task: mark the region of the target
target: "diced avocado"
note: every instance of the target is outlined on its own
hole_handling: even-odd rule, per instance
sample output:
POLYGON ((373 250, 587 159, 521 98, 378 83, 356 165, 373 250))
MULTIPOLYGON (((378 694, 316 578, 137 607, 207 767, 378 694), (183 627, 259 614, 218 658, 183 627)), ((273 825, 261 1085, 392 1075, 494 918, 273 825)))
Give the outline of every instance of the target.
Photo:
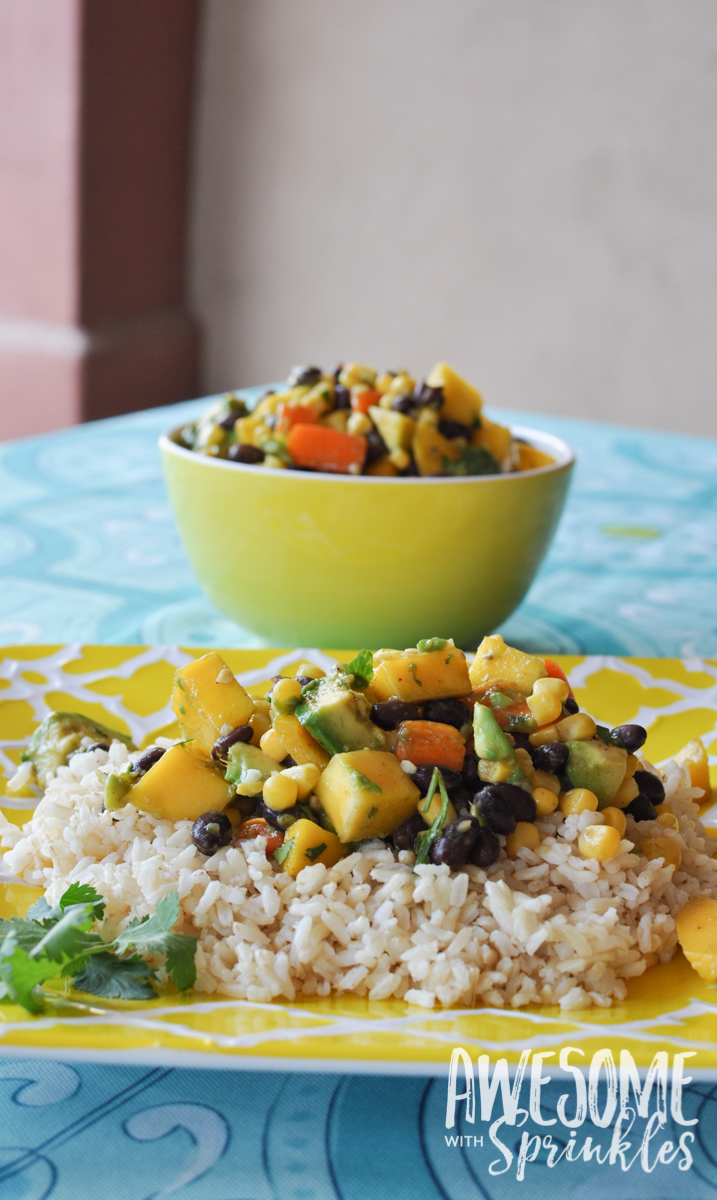
POLYGON ((71 753, 79 749, 83 737, 89 737, 95 742, 110 743, 114 740, 122 741, 129 749, 135 749, 133 742, 127 735, 111 729, 80 714, 61 712, 55 712, 46 717, 33 733, 28 746, 22 757, 24 761, 30 761, 33 765, 36 781, 42 787, 46 786, 50 775, 54 774, 59 766, 66 764, 71 753))
POLYGON ((248 776, 249 771, 259 771, 261 778, 265 780, 273 773, 278 771, 279 765, 276 760, 270 757, 257 747, 250 744, 236 743, 229 750, 226 776, 227 782, 239 785, 253 780, 254 777, 248 776))
POLYGON ((585 788, 591 791, 597 796, 600 808, 611 805, 624 779, 627 761, 627 752, 615 746, 608 746, 598 739, 570 741, 566 743, 569 750, 569 756, 566 772, 572 786, 585 788))
POLYGON ((515 757, 514 750, 507 736, 501 729, 491 709, 477 702, 474 708, 473 720, 475 752, 479 758, 491 761, 512 761, 515 757))
POLYGON ((365 749, 335 755, 317 783, 315 793, 343 844, 371 837, 386 837, 399 824, 414 812, 420 796, 419 790, 393 754, 382 751, 365 749))
POLYGON ((384 734, 370 719, 370 703, 363 694, 352 689, 342 673, 336 672, 331 675, 317 681, 305 689, 295 714, 300 722, 331 755, 365 748, 382 749, 385 744, 384 734))

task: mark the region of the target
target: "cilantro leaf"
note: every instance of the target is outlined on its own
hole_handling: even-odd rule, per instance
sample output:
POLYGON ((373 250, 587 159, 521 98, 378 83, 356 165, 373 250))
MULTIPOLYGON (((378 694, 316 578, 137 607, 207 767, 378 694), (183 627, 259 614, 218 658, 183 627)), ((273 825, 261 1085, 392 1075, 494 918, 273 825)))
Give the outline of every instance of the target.
POLYGON ((359 688, 367 686, 371 681, 373 677, 373 659, 372 652, 367 649, 362 649, 344 668, 345 673, 354 675, 354 682, 359 688))
POLYGON ((179 990, 184 990, 194 983, 196 976, 194 961, 197 939, 194 935, 175 934, 172 930, 180 915, 180 906, 177 891, 166 895, 158 903, 154 915, 132 921, 115 940, 113 946, 120 954, 131 948, 143 955, 157 953, 165 956, 167 972, 179 990))
POLYGON ((306 848, 305 855, 313 864, 327 848, 327 843, 321 843, 315 846, 306 848))
POLYGON ((448 812, 449 799, 442 774, 439 769, 435 767, 425 802, 422 809, 423 814, 428 813, 437 785, 440 790, 442 800, 441 809, 429 829, 418 834, 417 841, 416 864, 427 862, 431 847, 442 831, 445 824, 448 812))
POLYGON ((480 446, 467 446, 463 451, 460 457, 455 463, 443 457, 442 467, 444 474, 457 476, 497 474, 501 473, 500 465, 492 454, 480 446))
POLYGON ((42 1012, 43 1001, 36 991, 37 986, 46 980, 55 977, 58 973, 58 964, 45 957, 32 958, 27 951, 18 944, 14 933, 6 935, 0 947, 0 981, 2 981, 2 999, 17 1003, 31 1013, 42 1012))
POLYGON ((37 922, 44 923, 58 918, 60 914, 58 906, 49 906, 44 894, 26 910, 25 918, 37 922))
POLYGON ((102 896, 90 885, 75 882, 65 891, 60 900, 60 907, 63 912, 70 906, 81 904, 92 905, 96 920, 102 920, 106 904, 102 896))
POLYGON ((22 918, 14 917, 9 920, 0 918, 0 939, 12 933, 17 945, 29 953, 42 939, 47 931, 45 926, 35 921, 29 921, 22 918))
POLYGON ((95 920, 92 906, 83 904, 69 906, 60 918, 47 928, 42 929, 42 937, 29 952, 32 957, 44 956, 58 963, 76 959, 90 952, 102 943, 99 933, 89 932, 95 920))
POLYGON ((72 986, 77 990, 101 997, 116 999, 135 1000, 150 999, 156 997, 156 992, 151 983, 156 977, 156 971, 147 964, 140 956, 134 955, 129 958, 119 959, 108 951, 91 956, 75 976, 72 986))

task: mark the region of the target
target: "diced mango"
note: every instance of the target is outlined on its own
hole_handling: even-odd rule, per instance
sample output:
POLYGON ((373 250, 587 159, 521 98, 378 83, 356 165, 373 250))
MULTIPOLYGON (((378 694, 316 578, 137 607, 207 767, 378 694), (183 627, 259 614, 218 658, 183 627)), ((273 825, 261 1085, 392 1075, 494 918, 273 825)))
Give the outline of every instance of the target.
POLYGON ((225 725, 234 728, 247 723, 254 710, 254 700, 236 679, 219 654, 214 651, 191 662, 176 673, 172 701, 172 707, 185 736, 197 740, 209 754, 225 725))
POLYGON ((301 724, 294 714, 283 714, 274 713, 273 718, 273 728, 286 748, 287 754, 291 756, 298 765, 312 763, 323 770, 327 766, 330 756, 301 724))
POLYGON ((481 426, 474 434, 472 438, 472 444, 480 447, 489 452, 501 466, 512 467, 512 435, 510 429, 493 422, 484 416, 481 416, 481 426))
POLYGON ((373 837, 385 837, 414 811, 419 798, 419 790, 402 768, 393 754, 382 751, 364 749, 334 755, 314 790, 342 843, 347 843, 373 837))
POLYGON ((320 863, 328 867, 335 865, 343 856, 345 852, 337 836, 310 820, 303 818, 291 825, 281 850, 289 847, 288 853, 282 859, 280 864, 283 871, 295 878, 303 868, 320 863))
POLYGON ((501 635, 497 634, 485 637, 478 648, 470 669, 470 681, 474 688, 479 689, 490 683, 512 685, 524 695, 530 695, 536 680, 548 676, 543 660, 506 645, 501 635))
POLYGON ((443 388, 444 404, 440 414, 443 419, 461 422, 471 428, 477 418, 481 417, 482 399, 477 389, 458 374, 446 362, 439 362, 432 369, 425 381, 431 387, 439 387, 443 388))
POLYGON ((369 410, 369 414, 389 452, 398 449, 409 450, 416 427, 416 421, 402 413, 373 405, 369 410))
POLYGON ((471 688, 465 654, 449 640, 443 649, 423 653, 408 651, 394 658, 383 659, 384 650, 374 656, 375 671, 371 688, 380 701, 396 696, 405 701, 419 703, 435 698, 464 696, 470 693, 471 688))
POLYGON ((694 739, 688 743, 674 756, 676 761, 687 767, 693 787, 702 789, 705 796, 709 796, 711 789, 708 757, 703 744, 699 739, 694 739))
POLYGON ((220 764, 211 765, 191 749, 193 743, 179 743, 167 751, 129 790, 128 799, 135 807, 159 819, 166 818, 174 821, 195 820, 205 811, 222 811, 232 798, 233 791, 225 780, 220 764))
POLYGON ((534 447, 526 443, 517 443, 517 466, 519 470, 523 471, 551 465, 555 462, 553 457, 534 447))
POLYGON ((675 919, 678 937, 686 958, 701 978, 711 983, 717 982, 717 899, 707 896, 693 896, 685 905, 675 919))
POLYGON ((431 422, 418 422, 412 441, 412 450, 416 467, 420 476, 436 476, 444 473, 444 461, 455 462, 460 456, 460 450, 439 431, 431 422))
MULTIPOLYGON (((387 455, 385 455, 366 468, 364 473, 368 475, 377 476, 396 477, 399 473, 397 468, 391 461, 387 455)), ((346 410, 337 410, 341 412, 346 410)))

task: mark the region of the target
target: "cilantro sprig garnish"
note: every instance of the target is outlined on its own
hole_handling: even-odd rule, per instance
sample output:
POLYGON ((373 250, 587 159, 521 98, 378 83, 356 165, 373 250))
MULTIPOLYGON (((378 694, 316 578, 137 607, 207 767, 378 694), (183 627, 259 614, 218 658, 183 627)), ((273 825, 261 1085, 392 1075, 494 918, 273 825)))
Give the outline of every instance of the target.
POLYGON ((345 673, 353 675, 356 686, 360 688, 368 686, 373 677, 373 656, 371 651, 367 649, 362 649, 344 668, 345 673))
POLYGON ((112 941, 104 941, 98 926, 103 921, 105 901, 91 886, 74 883, 65 891, 58 904, 51 907, 43 896, 31 907, 24 918, 0 919, 0 1002, 15 1002, 31 1013, 40 1013, 55 997, 42 989, 43 984, 58 977, 71 981, 75 989, 108 999, 143 1000, 155 997, 157 972, 145 959, 150 954, 164 955, 166 972, 179 991, 192 987, 196 977, 194 959, 197 937, 172 932, 180 914, 178 893, 169 893, 159 901, 154 914, 132 922, 112 941))
POLYGON ((429 828, 418 834, 416 848, 416 865, 427 863, 432 845, 440 835, 447 820, 449 799, 442 774, 436 766, 433 772, 430 785, 422 809, 423 814, 428 815, 437 787, 440 793, 442 802, 439 813, 429 828))

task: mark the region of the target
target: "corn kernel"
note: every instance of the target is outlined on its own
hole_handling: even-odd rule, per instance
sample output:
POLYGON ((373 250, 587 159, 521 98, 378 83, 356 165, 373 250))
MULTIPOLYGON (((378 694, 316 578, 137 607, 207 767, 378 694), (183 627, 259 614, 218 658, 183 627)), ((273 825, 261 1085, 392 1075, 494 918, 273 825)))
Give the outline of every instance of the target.
POLYGON ((530 744, 535 747, 546 744, 560 741, 560 735, 556 724, 550 724, 536 730, 528 735, 530 744))
POLYGON ((478 765, 478 774, 481 781, 487 783, 499 783, 506 782, 515 769, 515 763, 503 761, 493 761, 480 759, 478 765))
MULTIPOLYGON (((516 762, 528 779, 532 780, 535 773, 535 768, 529 753, 524 748, 520 747, 515 750, 516 762)), ((469 728, 468 732, 472 732, 469 728)))
POLYGON ((540 727, 553 723, 560 717, 562 710, 562 704, 556 695, 548 691, 534 691, 532 695, 527 698, 527 705, 540 727))
POLYGON ((559 803, 560 810, 565 815, 581 814, 586 811, 598 811, 598 797, 590 789, 580 788, 574 788, 562 794, 559 803))
POLYGON ((602 810, 602 814, 605 820, 605 824, 617 830, 621 839, 624 837, 626 828, 626 819, 624 813, 618 808, 613 806, 609 806, 602 810))
POLYGON ((561 740, 565 742, 572 740, 587 740, 593 738, 596 733, 596 726, 594 721, 588 714, 579 712, 562 719, 558 723, 558 730, 561 740))
POLYGON ((263 792, 264 804, 273 811, 281 812, 291 807, 297 802, 298 792, 298 785, 296 780, 282 773, 277 773, 264 781, 263 792))
POLYGON ((620 832, 614 827, 609 825, 591 825, 582 831, 578 838, 578 848, 581 855, 585 858, 591 858, 603 862, 611 858, 619 851, 621 840, 620 832))
POLYGON ((568 684, 563 679, 546 676, 536 680, 533 686, 533 693, 540 692, 548 692, 556 696, 562 705, 568 698, 570 689, 568 684))
POLYGON ((533 788, 532 795, 536 805, 537 816, 543 816, 548 815, 554 811, 558 805, 558 798, 555 792, 545 787, 540 786, 533 788))
POLYGON ((275 455, 269 454, 265 456, 265 457, 262 465, 273 469, 286 469, 286 464, 284 460, 275 455))
POLYGON ((535 788, 539 787, 547 789, 551 791, 557 796, 561 792, 560 783, 557 777, 550 773, 539 770, 535 770, 531 783, 535 788))
POLYGON ((330 412, 321 418, 320 424, 339 430, 341 432, 345 432, 350 414, 347 409, 335 409, 330 412))
POLYGON ((286 776, 296 781, 298 790, 298 802, 304 801, 314 790, 322 773, 321 768, 310 762, 288 768, 281 772, 282 776, 286 776))
POLYGON ((679 831, 679 822, 676 816, 670 812, 666 812, 659 815, 657 819, 658 821, 663 827, 679 831))
POLYGON ((395 377, 393 374, 386 372, 375 381, 374 388, 383 396, 388 392, 392 385, 395 377))
POLYGON ((663 803, 655 805, 655 810, 658 817, 664 813, 672 813, 673 811, 670 804, 663 802, 663 803))
MULTIPOLYGON (((425 797, 421 797, 418 802, 416 807, 426 825, 430 826, 436 819, 440 813, 442 805, 442 799, 438 789, 434 794, 427 812, 423 812, 426 801, 425 797)), ((445 825, 446 826, 457 819, 456 810, 449 800, 445 825)))
POLYGON ((633 777, 624 779, 613 799, 613 804, 619 808, 624 808, 634 800, 639 793, 639 788, 633 777))
POLYGON ((281 706, 299 699, 301 695, 301 685, 296 679, 286 678, 278 681, 275 685, 272 692, 272 699, 276 706, 281 706))
POLYGON ((640 762, 636 755, 632 754, 628 754, 626 765, 626 769, 625 778, 631 778, 634 776, 635 772, 640 766, 640 762))
POLYGON ((286 749, 278 734, 271 727, 261 736, 259 744, 262 751, 277 762, 281 762, 286 757, 287 753, 286 749))
POLYGON ((411 460, 410 456, 406 450, 401 448, 393 449, 388 456, 389 460, 399 471, 404 470, 410 465, 411 460))
POLYGON ((346 429, 349 434, 356 435, 365 436, 372 430, 373 426, 371 419, 367 414, 359 412, 353 412, 348 419, 346 429))
POLYGON ((262 792, 264 784, 263 780, 262 780, 237 784, 236 791, 236 795, 253 797, 258 795, 262 792))
POLYGON ((271 729, 271 719, 263 713, 253 713, 250 717, 248 723, 254 731, 251 741, 251 745, 260 746, 262 737, 271 729))
POLYGON ((254 698, 254 712, 263 714, 269 716, 271 708, 270 702, 266 700, 254 698))
POLYGON ((517 822, 513 831, 507 835, 505 847, 507 854, 514 859, 522 848, 527 848, 534 851, 540 845, 540 835, 535 825, 531 822, 517 822))
POLYGON ((677 870, 681 864, 681 850, 675 841, 666 836, 659 836, 654 838, 647 839, 640 844, 639 850, 642 855, 651 860, 663 857, 665 865, 673 865, 677 870))
POLYGON ((296 674, 297 677, 303 677, 315 679, 324 678, 326 673, 322 668, 311 663, 306 662, 302 662, 297 669, 296 674))

